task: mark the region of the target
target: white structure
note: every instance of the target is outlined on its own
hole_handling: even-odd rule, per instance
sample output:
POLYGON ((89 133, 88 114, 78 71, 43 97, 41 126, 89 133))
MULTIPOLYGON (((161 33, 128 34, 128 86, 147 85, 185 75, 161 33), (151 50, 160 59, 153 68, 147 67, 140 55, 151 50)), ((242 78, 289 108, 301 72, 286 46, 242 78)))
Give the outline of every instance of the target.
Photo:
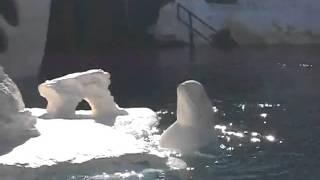
POLYGON ((39 85, 39 89, 40 95, 47 99, 47 111, 46 118, 75 118, 75 111, 78 103, 84 100, 88 102, 91 108, 92 112, 92 118, 97 120, 98 122, 103 123, 107 125, 113 125, 115 120, 116 116, 121 115, 125 115, 128 113, 123 109, 119 108, 115 102, 108 89, 108 87, 110 84, 110 74, 101 70, 90 70, 85 72, 79 73, 70 74, 59 78, 48 81, 39 85))
MULTIPOLYGON (((160 16, 155 29, 155 33, 158 38, 163 39, 166 37, 188 42, 188 29, 179 22, 176 17, 176 9, 177 3, 180 3, 189 9, 195 14, 209 24, 218 30, 225 28, 229 28, 233 37, 239 44, 303 44, 320 43, 320 25, 317 18, 320 14, 320 3, 316 0, 284 0, 280 1, 276 0, 269 0, 265 1, 257 0, 239 0, 234 4, 226 4, 208 3, 204 0, 178 0, 168 4, 160 10, 160 16)), ((205 35, 210 36, 212 32, 195 20, 193 25, 205 35)), ((186 14, 183 10, 181 14, 184 19, 188 21, 186 14)))
MULTIPOLYGON (((122 169, 129 169, 133 167, 141 167, 150 168, 154 167, 164 169, 168 168, 173 169, 183 169, 187 167, 186 163, 179 159, 170 157, 171 153, 158 148, 159 142, 159 138, 157 126, 159 122, 156 113, 147 108, 135 108, 121 109, 114 103, 113 98, 108 90, 110 82, 110 74, 101 70, 90 70, 86 72, 70 74, 63 77, 52 80, 39 85, 39 91, 48 101, 48 110, 36 108, 24 110, 32 113, 32 117, 35 117, 32 125, 36 122, 35 126, 40 132, 40 136, 29 139, 25 143, 7 151, 0 156, 0 179, 28 179, 33 180, 34 177, 45 178, 53 172, 61 173, 65 173, 67 168, 68 173, 79 172, 79 169, 86 171, 92 170, 110 173, 115 173, 122 169), (76 104, 83 99, 88 101, 93 110, 81 110, 75 111, 76 104), (50 120, 43 119, 43 117, 50 117, 50 120), (107 126, 103 124, 114 125, 112 126, 107 126), (73 119, 64 119, 64 117, 69 118, 73 119)), ((3 115, 5 111, 17 111, 24 108, 24 106, 17 88, 12 83, 12 86, 5 85, 0 98, 2 104, 8 103, 8 108, 2 110, 3 115), (8 95, 6 89, 13 89, 8 95), (17 92, 17 95, 13 96, 13 92, 17 92)), ((1 128, 6 128, 6 121, 1 120, 1 128)), ((18 116, 14 116, 14 120, 22 120, 18 116)), ((14 130, 23 132, 23 129, 14 129, 14 130)), ((9 132, 0 136, 0 137, 7 136, 9 132)), ((6 145, 1 143, 0 149, 6 145)), ((21 123, 15 123, 20 126, 25 124, 21 123)), ((3 74, 3 77, 7 80, 7 76, 3 74)), ((7 132, 0 129, 0 133, 7 132)), ((32 121, 27 121, 30 125, 32 121)), ((22 118, 26 119, 26 115, 22 118)))
POLYGON ((191 153, 211 143, 216 144, 218 140, 213 127, 214 114, 212 106, 210 101, 203 87, 199 82, 191 80, 192 81, 187 81, 179 85, 177 89, 177 121, 173 124, 161 135, 160 144, 161 147, 174 149, 186 154, 187 153, 191 153))
MULTIPOLYGON (((150 131, 157 121, 155 113, 149 109, 143 108, 137 109, 128 109, 128 116, 119 116, 117 119, 118 123, 125 122, 131 122, 129 123, 123 123, 117 127, 112 127, 97 123, 91 119, 76 119, 72 120, 64 119, 58 119, 46 120, 38 118, 36 126, 39 130, 41 135, 28 141, 24 144, 18 147, 13 151, 0 157, 0 164, 14 165, 17 164, 26 164, 30 167, 36 168, 43 166, 51 166, 63 162, 70 161, 73 163, 82 163, 93 159, 97 157, 106 158, 118 157, 125 154, 133 154, 146 152, 145 146, 148 146, 147 142, 139 140, 146 137, 135 137, 134 134, 138 133, 142 129, 136 128, 135 133, 130 134, 121 130, 121 128, 130 129, 134 129, 132 122, 135 121, 144 126, 144 131, 150 131), (141 117, 143 121, 140 120, 141 117)), ((47 112, 43 109, 32 108, 34 109, 27 109, 32 112, 34 116, 38 117, 47 112)), ((88 114, 91 112, 82 110, 77 112, 79 114, 88 114)))
MULTIPOLYGON (((63 119, 57 119, 45 120, 38 117, 36 126, 42 135, 31 139, 22 145, 17 147, 7 154, 0 156, 0 180, 6 180, 15 179, 34 180, 35 177, 44 179, 52 176, 52 171, 57 173, 54 175, 62 175, 65 173, 76 174, 80 172, 84 174, 91 174, 92 170, 96 172, 114 173, 138 167, 167 169, 171 168, 178 169, 186 168, 188 166, 182 160, 172 159, 169 152, 159 150, 157 147, 158 137, 156 127, 158 120, 155 112, 146 108, 127 108, 128 115, 116 117, 116 126, 112 127, 97 123, 92 119, 75 119, 71 120, 63 119)), ((35 109, 28 109, 35 116, 39 117, 46 113, 45 109, 35 109)), ((77 114, 86 115, 90 114, 90 111, 77 111, 77 114)))
POLYGON ((0 65, 0 102, 1 106, 0 107, 0 154, 12 148, 17 144, 23 143, 23 141, 35 136, 39 135, 38 131, 34 127, 36 120, 29 112, 24 111, 25 106, 23 101, 19 90, 15 84, 3 71, 2 67, 0 65))
POLYGON ((0 53, 0 63, 6 70, 9 75, 14 78, 22 78, 30 76, 35 76, 38 74, 42 59, 44 54, 48 24, 49 17, 50 13, 50 8, 51 0, 14 0, 17 7, 16 7, 18 14, 18 26, 11 26, 0 14, 0 28, 3 29, 5 35, 8 40, 8 47, 5 53, 0 53))

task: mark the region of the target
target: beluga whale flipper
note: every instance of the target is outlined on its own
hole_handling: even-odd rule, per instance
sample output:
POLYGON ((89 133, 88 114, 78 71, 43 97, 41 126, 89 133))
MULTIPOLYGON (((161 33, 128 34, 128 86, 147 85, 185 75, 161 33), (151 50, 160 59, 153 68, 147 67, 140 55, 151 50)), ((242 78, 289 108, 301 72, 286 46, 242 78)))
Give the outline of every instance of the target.
POLYGON ((198 82, 193 80, 189 80, 180 84, 177 89, 177 118, 176 122, 169 127, 161 136, 160 141, 160 146, 164 148, 174 149, 179 151, 185 154, 191 153, 198 150, 203 147, 209 144, 218 142, 217 137, 214 131, 212 122, 214 118, 214 114, 213 110, 212 105, 202 85, 198 82))

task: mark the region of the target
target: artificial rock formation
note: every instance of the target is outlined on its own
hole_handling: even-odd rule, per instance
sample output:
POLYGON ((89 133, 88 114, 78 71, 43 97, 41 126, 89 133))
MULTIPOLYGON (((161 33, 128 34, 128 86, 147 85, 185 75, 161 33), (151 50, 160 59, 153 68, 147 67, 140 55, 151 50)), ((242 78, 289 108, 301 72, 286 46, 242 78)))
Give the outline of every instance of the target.
POLYGON ((36 120, 30 113, 24 110, 25 106, 22 97, 18 88, 13 81, 9 78, 7 74, 6 75, 0 65, 0 104, 1 102, 0 111, 0 154, 5 153, 11 150, 15 146, 24 142, 31 137, 39 135, 38 131, 34 127, 36 120))
MULTIPOLYGON (((112 127, 97 123, 91 119, 75 119, 71 120, 63 119, 57 119, 47 120, 39 118, 37 121, 37 128, 41 135, 30 140, 5 155, 0 155, 0 180, 23 180, 48 179, 56 178, 58 174, 62 179, 76 175, 78 177, 79 172, 86 175, 94 174, 103 174, 102 179, 109 179, 105 173, 111 174, 125 171, 126 173, 139 167, 139 169, 149 169, 154 166, 158 169, 183 169, 187 167, 186 163, 176 158, 171 158, 170 153, 158 149, 156 144, 158 137, 156 127, 159 121, 155 112, 147 108, 126 108, 128 115, 117 117, 115 125, 112 127)), ((37 118, 46 112, 44 109, 34 108, 29 109, 37 118)), ((77 111, 86 113, 89 111, 77 111)), ((94 177, 94 179, 100 179, 100 177, 94 177)), ((126 176, 126 180, 131 178, 126 176)))
POLYGON ((126 111, 118 107, 110 93, 108 87, 110 84, 110 74, 101 70, 90 70, 85 72, 71 74, 55 79, 40 84, 38 88, 41 96, 47 99, 47 114, 43 117, 50 118, 75 118, 75 111, 78 103, 84 100, 88 102, 92 110, 92 118, 101 123, 108 125, 113 125, 115 121, 116 116, 121 115, 127 115, 126 111))
POLYGON ((36 77, 38 73, 44 53, 46 41, 49 18, 51 0, 9 0, 1 0, 0 3, 0 63, 5 69, 10 76, 16 79, 23 79, 27 77, 36 77), (23 64, 23 66, 19 66, 18 64, 23 64))
POLYGON ((217 136, 214 131, 212 122, 214 119, 214 114, 211 103, 203 87, 199 82, 191 80, 192 81, 187 81, 179 85, 177 89, 177 121, 173 124, 161 135, 160 142, 160 146, 165 148, 169 148, 177 150, 185 154, 193 152, 211 143, 218 143, 217 136))

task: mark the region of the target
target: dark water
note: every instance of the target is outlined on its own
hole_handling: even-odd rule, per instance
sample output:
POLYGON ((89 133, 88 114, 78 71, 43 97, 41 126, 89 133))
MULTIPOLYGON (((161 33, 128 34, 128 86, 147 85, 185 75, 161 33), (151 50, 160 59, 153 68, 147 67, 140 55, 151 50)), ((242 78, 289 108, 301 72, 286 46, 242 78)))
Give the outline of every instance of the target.
POLYGON ((47 53, 43 61, 40 78, 40 82, 70 73, 96 68, 100 68, 111 73, 112 84, 111 85, 111 90, 117 101, 124 106, 144 106, 165 105, 172 102, 175 102, 176 90, 177 85, 183 81, 189 79, 194 79, 200 81, 206 88, 210 97, 223 100, 236 100, 240 102, 271 101, 294 103, 301 100, 315 102, 313 98, 319 98, 320 85, 317 83, 320 79, 319 72, 320 46, 283 46, 261 47, 240 47, 230 52, 220 51, 207 46, 198 46, 195 51, 193 56, 190 56, 189 47, 178 47, 160 48, 152 45, 145 47, 141 47, 137 44, 132 47, 120 47, 113 49, 107 49, 101 52, 47 53))
MULTIPOLYGON (((175 119, 176 86, 181 82, 188 79, 194 79, 199 81, 203 84, 212 100, 214 106, 218 108, 218 118, 214 123, 220 125, 220 130, 224 127, 226 132, 220 132, 221 147, 224 151, 224 155, 212 156, 209 150, 200 155, 181 157, 190 165, 187 170, 177 171, 153 170, 141 172, 144 176, 140 179, 238 179, 301 179, 316 180, 320 178, 320 102, 320 46, 283 46, 261 47, 240 47, 231 52, 219 51, 205 46, 201 46, 196 49, 194 56, 190 56, 188 48, 143 48, 125 49, 97 54, 53 54, 45 58, 40 79, 48 79, 72 72, 94 68, 101 68, 112 73, 112 92, 120 106, 128 107, 137 106, 146 106, 151 107, 158 112, 161 119, 160 129, 166 129, 175 119)), ((74 176, 75 179, 93 179, 93 174, 86 176, 74 176)), ((27 99, 28 104, 38 104, 27 99)))
MULTIPOLYGON (((284 180, 301 179, 315 180, 319 179, 320 156, 318 153, 320 149, 319 132, 319 121, 315 111, 311 112, 309 107, 306 106, 302 100, 300 105, 281 104, 268 102, 244 103, 236 103, 232 101, 213 101, 218 110, 217 117, 214 121, 217 125, 217 129, 220 139, 220 147, 224 153, 218 155, 210 151, 210 147, 203 148, 200 154, 178 157, 184 160, 188 164, 188 168, 183 170, 146 169, 139 173, 140 177, 136 174, 122 179, 142 179, 147 180, 156 179, 181 180, 186 179, 209 180, 213 179, 218 180, 276 179, 284 180)), ((165 129, 170 124, 175 121, 175 104, 171 104, 157 112, 161 120, 160 128, 165 129)), ((75 179, 109 179, 96 175, 88 176, 74 176, 75 179)))
MULTIPOLYGON (((292 179, 318 179, 320 175, 319 169, 320 165, 318 153, 320 149, 319 132, 319 122, 315 112, 310 112, 310 108, 303 105, 294 105, 260 102, 262 103, 237 103, 225 101, 214 102, 219 110, 219 117, 214 122, 227 129, 220 133, 220 142, 224 152, 224 155, 215 156, 209 151, 207 155, 200 156, 184 157, 190 167, 189 171, 182 173, 187 173, 189 179, 292 179)), ((164 120, 169 120, 174 121, 175 117, 169 112, 162 115, 164 120)), ((180 176, 167 179, 185 179, 180 176)), ((166 113, 167 109, 162 111, 166 113)), ((169 175, 173 172, 167 172, 169 175)))
MULTIPOLYGON (((230 60, 230 53, 212 61, 220 62, 213 66, 197 69, 196 78, 203 81, 210 95, 213 99, 214 104, 219 110, 219 117, 214 123, 225 126, 226 131, 239 132, 240 136, 222 134, 221 144, 224 144, 226 154, 220 157, 185 157, 191 167, 188 178, 193 179, 310 179, 315 180, 320 178, 320 157, 319 153, 320 149, 320 120, 319 87, 318 83, 319 75, 319 61, 318 48, 296 47, 280 47, 244 49, 230 60), (205 76, 204 72, 211 74, 205 76), (259 141, 255 141, 257 136, 259 141)), ((168 111, 174 111, 174 104, 168 111)), ((163 119, 176 119, 168 116, 163 119)))

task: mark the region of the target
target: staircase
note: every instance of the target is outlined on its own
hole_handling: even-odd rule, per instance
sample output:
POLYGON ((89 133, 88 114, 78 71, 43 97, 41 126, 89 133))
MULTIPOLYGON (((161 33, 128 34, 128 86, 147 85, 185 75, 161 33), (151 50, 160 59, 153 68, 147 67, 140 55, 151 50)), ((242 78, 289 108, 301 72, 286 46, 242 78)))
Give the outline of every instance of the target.
POLYGON ((194 13, 189 9, 180 3, 177 3, 177 17, 178 21, 188 28, 189 34, 189 41, 190 49, 192 52, 195 46, 194 39, 195 35, 198 36, 204 40, 211 46, 220 49, 225 50, 229 50, 234 48, 237 44, 237 42, 233 39, 229 30, 228 29, 224 29, 218 30, 210 25, 210 24, 206 22, 194 13), (196 23, 201 24, 201 26, 203 26, 208 30, 210 35, 206 35, 206 34, 202 32, 194 25, 196 23), (185 18, 182 17, 182 13, 186 14, 185 18))

